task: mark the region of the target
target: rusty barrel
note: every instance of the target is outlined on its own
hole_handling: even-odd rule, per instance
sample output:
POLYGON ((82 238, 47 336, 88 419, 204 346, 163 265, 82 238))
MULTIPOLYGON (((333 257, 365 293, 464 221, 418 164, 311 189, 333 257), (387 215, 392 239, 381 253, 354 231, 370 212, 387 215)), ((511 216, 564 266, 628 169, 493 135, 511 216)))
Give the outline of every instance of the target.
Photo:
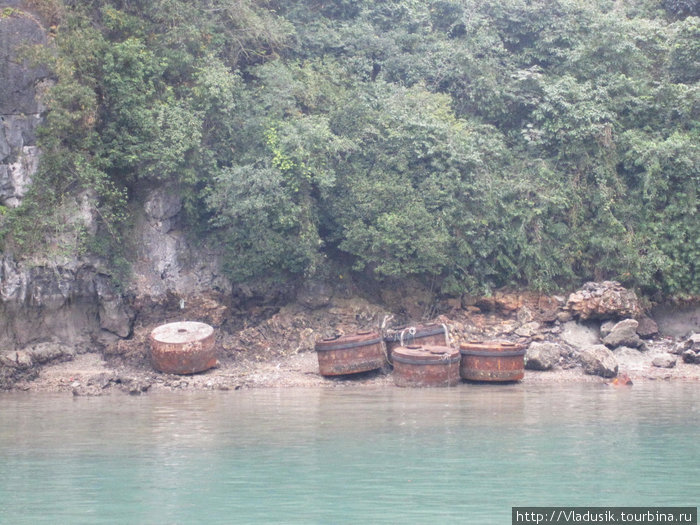
POLYGON ((385 364, 385 355, 382 345, 382 338, 378 332, 360 332, 356 334, 325 339, 316 342, 315 347, 318 359, 320 374, 324 376, 331 376, 351 374, 373 370, 380 368, 385 364))
POLYGON ((463 379, 474 381, 505 382, 520 381, 524 376, 524 356, 526 351, 525 346, 510 342, 496 341, 488 342, 474 341, 461 344, 460 349, 461 357, 460 374, 463 379))
POLYGON ((207 370, 217 365, 214 329, 206 323, 184 321, 171 323, 159 326, 152 331, 149 338, 152 365, 156 370, 167 373, 180 374, 191 374, 207 370))
POLYGON ((460 380, 460 351, 446 346, 430 345, 410 345, 395 348, 393 354, 394 372, 393 370, 394 381, 397 386, 408 387, 445 387, 457 385, 460 380))
POLYGON ((401 346, 426 345, 449 346, 450 344, 448 331, 445 325, 432 323, 412 326, 405 326, 387 331, 384 340, 386 344, 387 352, 389 361, 392 362, 392 354, 394 349, 401 346))

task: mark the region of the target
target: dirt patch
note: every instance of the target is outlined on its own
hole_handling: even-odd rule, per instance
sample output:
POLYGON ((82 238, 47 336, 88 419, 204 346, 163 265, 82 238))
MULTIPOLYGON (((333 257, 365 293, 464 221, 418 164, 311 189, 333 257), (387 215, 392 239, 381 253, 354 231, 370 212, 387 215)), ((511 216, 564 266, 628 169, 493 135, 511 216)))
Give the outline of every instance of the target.
MULTIPOLYGON (((46 363, 39 368, 35 378, 20 380, 13 389, 40 392, 66 392, 75 395, 101 395, 115 393, 141 394, 147 392, 188 390, 233 390, 245 388, 302 387, 342 388, 350 386, 394 387, 389 363, 380 370, 335 378, 321 377, 314 348, 316 340, 333 335, 346 335, 395 323, 393 317, 381 307, 360 299, 336 299, 325 308, 310 309, 297 304, 288 305, 261 319, 243 319, 236 323, 222 316, 213 321, 211 316, 203 319, 217 325, 218 366, 205 372, 191 375, 160 374, 150 366, 147 336, 158 324, 150 320, 136 325, 132 338, 118 341, 103 349, 79 354, 69 361, 46 363)), ((512 312, 494 311, 456 305, 452 310, 429 321, 443 325, 449 331, 452 347, 471 340, 504 339, 529 345, 532 341, 549 341, 561 346, 562 357, 558 365, 548 371, 527 370, 522 383, 611 382, 600 377, 585 374, 575 357, 576 352, 560 338, 562 324, 552 316, 540 320, 524 307, 512 312)), ((628 375, 633 382, 655 380, 700 380, 700 365, 684 363, 679 355, 673 368, 660 368, 652 364, 655 357, 671 354, 679 341, 668 337, 647 341, 643 351, 628 349, 614 351, 619 364, 619 373, 628 375)), ((157 321, 181 320, 164 318, 157 321)))

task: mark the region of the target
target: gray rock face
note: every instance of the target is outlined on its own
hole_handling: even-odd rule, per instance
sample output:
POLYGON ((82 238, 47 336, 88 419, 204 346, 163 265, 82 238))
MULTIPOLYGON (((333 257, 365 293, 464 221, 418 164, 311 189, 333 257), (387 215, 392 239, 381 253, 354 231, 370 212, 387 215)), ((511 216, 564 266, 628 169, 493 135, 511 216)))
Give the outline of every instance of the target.
POLYGON ((615 377, 618 372, 618 364, 612 352, 605 345, 592 345, 580 350, 579 357, 585 373, 592 375, 598 375, 606 378, 615 377))
POLYGON ((0 84, 2 91, 0 98, 0 204, 11 207, 18 206, 27 191, 37 167, 39 154, 36 144, 36 130, 42 119, 41 115, 44 110, 40 94, 49 86, 47 67, 33 67, 18 58, 21 46, 46 43, 46 33, 33 16, 16 11, 9 16, 0 18, 0 84))
POLYGON ((297 302, 310 309, 317 309, 329 305, 334 294, 332 287, 326 283, 319 281, 306 281, 300 288, 297 293, 297 302))
POLYGON ((131 333, 135 313, 129 306, 125 304, 121 296, 114 292, 107 276, 101 275, 95 276, 95 288, 98 299, 98 315, 101 328, 122 338, 128 337, 131 333))
POLYGON ((206 246, 195 245, 179 224, 179 214, 182 208, 182 200, 175 188, 150 188, 141 190, 145 195, 143 213, 136 215, 137 258, 132 269, 136 278, 132 284, 132 290, 137 297, 164 298, 170 293, 183 297, 206 290, 231 291, 230 282, 222 276, 219 266, 219 256, 214 250, 206 246))
POLYGON ((673 355, 669 354, 663 354, 656 357, 652 360, 652 365, 656 367, 663 368, 671 368, 675 367, 677 360, 673 355))
POLYGON ((581 348, 600 343, 598 328, 591 324, 583 324, 573 321, 569 321, 563 325, 562 331, 560 336, 565 342, 574 347, 581 348))
POLYGON ((638 321, 631 319, 626 319, 615 324, 611 329, 609 334, 603 338, 603 343, 610 348, 615 348, 620 346, 624 346, 638 348, 644 343, 637 333, 638 321))
POLYGON ((534 342, 528 347, 525 358, 526 361, 525 368, 533 370, 549 370, 558 364, 561 356, 561 349, 555 343, 538 342, 534 342))
POLYGON ((16 263, 9 257, 1 257, 0 263, 0 347, 14 349, 45 341, 57 341, 69 346, 94 341, 104 329, 124 337, 130 333, 134 314, 113 291, 107 276, 101 275, 91 266, 78 264, 73 267, 53 267, 39 266, 28 268, 16 263))
POLYGON ((569 296, 566 307, 574 316, 584 320, 589 319, 612 319, 626 317, 636 317, 641 315, 641 308, 635 293, 623 287, 620 283, 612 281, 586 283, 582 288, 569 296))
POLYGON ((652 314, 658 325, 659 333, 664 336, 680 337, 684 338, 689 336, 694 333, 700 332, 700 305, 695 304, 686 306, 670 305, 661 305, 657 306, 652 309, 652 314))

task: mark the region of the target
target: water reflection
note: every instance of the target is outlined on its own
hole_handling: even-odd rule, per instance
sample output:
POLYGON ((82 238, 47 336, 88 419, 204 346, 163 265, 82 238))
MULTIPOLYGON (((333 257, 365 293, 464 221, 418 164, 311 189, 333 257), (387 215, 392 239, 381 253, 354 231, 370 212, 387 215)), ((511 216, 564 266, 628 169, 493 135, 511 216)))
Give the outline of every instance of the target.
POLYGON ((700 391, 693 383, 665 384, 650 383, 622 389, 598 385, 464 385, 451 389, 296 389, 69 399, 63 396, 0 394, 0 523, 190 523, 205 520, 209 523, 396 523, 422 523, 450 518, 482 524, 507 522, 512 505, 691 505, 700 487, 697 474, 700 461, 698 404, 700 391))

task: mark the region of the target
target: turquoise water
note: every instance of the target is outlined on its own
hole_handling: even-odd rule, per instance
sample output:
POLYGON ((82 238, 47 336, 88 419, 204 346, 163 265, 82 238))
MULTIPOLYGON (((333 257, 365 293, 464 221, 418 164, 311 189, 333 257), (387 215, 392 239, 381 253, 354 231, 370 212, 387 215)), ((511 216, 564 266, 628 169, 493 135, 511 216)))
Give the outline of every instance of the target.
POLYGON ((693 383, 649 383, 621 389, 598 385, 464 385, 451 389, 299 389, 163 394, 128 397, 72 398, 64 395, 0 394, 0 524, 59 523, 63 524, 316 523, 442 523, 509 524, 512 506, 616 506, 697 505, 700 492, 700 385, 693 383))

